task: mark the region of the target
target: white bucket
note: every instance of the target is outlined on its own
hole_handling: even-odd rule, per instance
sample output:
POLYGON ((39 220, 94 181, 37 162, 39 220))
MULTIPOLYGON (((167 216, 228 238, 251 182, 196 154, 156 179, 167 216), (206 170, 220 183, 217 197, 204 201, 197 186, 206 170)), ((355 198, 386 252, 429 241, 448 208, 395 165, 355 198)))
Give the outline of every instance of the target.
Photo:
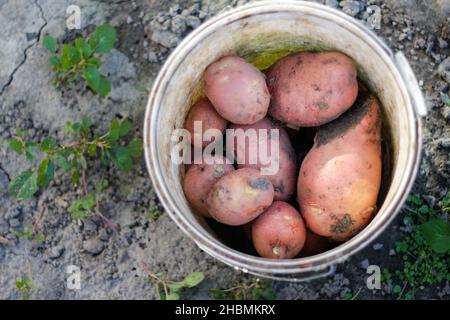
POLYGON ((145 157, 154 188, 167 212, 180 228, 195 241, 200 248, 219 260, 238 269, 260 276, 293 281, 302 281, 326 275, 333 272, 335 264, 341 262, 373 241, 388 225, 399 211, 406 198, 413 183, 419 164, 421 149, 421 117, 427 113, 419 87, 410 67, 402 53, 394 53, 367 28, 354 19, 336 10, 317 4, 300 1, 266 1, 259 2, 224 13, 208 21, 194 31, 176 48, 159 73, 149 98, 145 118, 144 139, 145 157), (391 169, 389 181, 383 181, 387 191, 378 212, 369 225, 353 238, 337 247, 318 255, 304 258, 280 260, 267 259, 242 253, 229 247, 213 232, 202 218, 192 212, 183 193, 181 182, 184 170, 171 161, 170 155, 174 142, 170 140, 173 130, 182 127, 190 107, 201 91, 203 72, 208 65, 224 55, 237 54, 246 58, 256 56, 261 53, 289 48, 318 49, 322 48, 338 50, 353 58, 358 68, 358 75, 378 96, 382 104, 386 127, 390 129, 390 155, 391 169))

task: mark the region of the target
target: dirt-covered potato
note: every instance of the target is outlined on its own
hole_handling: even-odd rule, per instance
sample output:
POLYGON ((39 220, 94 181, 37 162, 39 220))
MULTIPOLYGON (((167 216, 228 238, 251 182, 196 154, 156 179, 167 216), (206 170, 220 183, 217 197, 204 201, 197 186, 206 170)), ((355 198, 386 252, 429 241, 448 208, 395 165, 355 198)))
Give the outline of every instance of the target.
POLYGON ((207 217, 210 217, 206 205, 206 196, 213 186, 221 177, 234 170, 233 165, 225 163, 226 159, 222 156, 211 156, 203 158, 203 164, 192 164, 187 171, 187 172, 183 181, 183 188, 185 195, 195 212, 207 217))
POLYGON ((281 59, 273 65, 267 73, 267 81, 269 90, 272 97, 269 112, 272 117, 288 124, 298 126, 319 126, 334 119, 351 107, 357 97, 358 89, 356 68, 350 58, 340 52, 302 52, 293 54, 281 59))
POLYGON ((266 173, 259 171, 268 177, 274 186, 275 194, 274 200, 288 200, 294 192, 297 178, 297 164, 295 152, 288 136, 284 128, 275 123, 272 119, 266 117, 253 125, 231 125, 229 129, 233 129, 233 133, 228 138, 234 140, 234 150, 239 168, 243 168, 248 167, 260 170, 262 168, 268 169, 273 165, 273 173, 269 174, 269 169, 266 173), (270 134, 272 129, 278 129, 278 136, 270 134), (271 146, 278 146, 278 152, 272 152, 271 146), (250 134, 253 128, 255 133, 254 137, 250 134), (278 143, 272 144, 278 138, 278 143))
POLYGON ((276 201, 262 214, 252 222, 252 238, 254 246, 259 255, 266 258, 279 259, 286 259, 295 257, 302 249, 304 245, 306 237, 306 230, 305 225, 301 216, 295 208, 285 202, 276 201))
POLYGON ((205 78, 205 86, 206 94, 219 114, 224 118, 236 124, 252 124, 264 118, 267 113, 270 101, 270 95, 265 80, 265 76, 253 66, 240 57, 234 56, 225 56, 209 66, 206 71, 205 78))
POLYGON ((382 166, 381 155, 381 130, 380 107, 377 99, 364 91, 350 110, 334 121, 320 128, 315 138, 315 144, 302 163, 298 180, 297 192, 301 211, 309 228, 315 233, 339 241, 346 240, 357 233, 366 226, 376 211, 376 203, 381 181, 382 166))
POLYGON ((270 181, 267 177, 261 176, 258 170, 250 168, 243 168, 232 172, 224 176, 216 182, 207 197, 207 206, 209 214, 215 219, 220 222, 229 225, 242 225, 254 219, 273 203, 274 190, 270 181))
POLYGON ((318 235, 314 233, 308 229, 306 229, 306 240, 304 245, 301 251, 299 256, 302 257, 307 257, 316 255, 322 253, 326 251, 330 248, 330 241, 326 238, 318 235))
POLYGON ((213 141, 205 141, 204 133, 209 129, 216 129, 223 132, 227 126, 228 121, 221 117, 217 112, 208 99, 202 98, 194 104, 191 108, 185 121, 185 129, 189 131, 191 135, 191 142, 194 146, 199 147, 204 147, 213 141), (197 122, 197 126, 201 123, 201 129, 197 130, 196 135, 194 129, 195 122, 197 122))

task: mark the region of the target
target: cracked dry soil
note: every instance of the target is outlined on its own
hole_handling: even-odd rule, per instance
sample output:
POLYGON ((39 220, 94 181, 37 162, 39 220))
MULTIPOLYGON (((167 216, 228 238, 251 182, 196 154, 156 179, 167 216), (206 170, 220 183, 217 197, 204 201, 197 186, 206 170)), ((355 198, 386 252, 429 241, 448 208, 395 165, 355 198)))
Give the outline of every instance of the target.
MULTIPOLYGON (((182 299, 212 298, 208 293, 209 289, 230 287, 245 275, 237 272, 205 254, 188 239, 164 213, 158 221, 146 219, 147 208, 159 204, 142 160, 131 173, 116 175, 114 170, 101 170, 94 164, 89 168, 94 180, 104 176, 111 182, 103 197, 103 212, 120 227, 117 231, 107 230, 99 219, 94 218, 79 222, 72 220, 67 211, 68 204, 81 194, 64 176, 58 176, 49 188, 37 194, 32 200, 19 202, 6 193, 10 179, 31 165, 28 160, 9 151, 6 145, 16 127, 27 131, 31 139, 39 140, 50 133, 63 138, 62 128, 67 120, 77 120, 90 115, 99 131, 104 131, 115 116, 129 117, 140 132, 148 92, 142 88, 150 88, 162 64, 173 49, 191 30, 221 11, 248 2, 232 0, 185 0, 171 1, 145 0, 124 1, 88 0, 0 0, 0 149, 0 299, 20 299, 20 294, 15 288, 15 281, 28 274, 33 280, 32 299, 156 299, 154 287, 146 282, 146 275, 139 265, 142 260, 155 272, 165 272, 173 279, 181 279, 191 271, 203 271, 207 278, 200 286, 182 293, 182 299), (47 64, 48 54, 41 44, 42 35, 51 34, 61 42, 70 41, 80 35, 87 36, 99 23, 107 22, 116 28, 119 38, 115 49, 106 58, 101 71, 111 79, 113 90, 106 100, 85 89, 81 91, 57 90, 51 83, 52 73, 47 64), (69 31, 66 27, 66 9, 72 3, 82 8, 82 31, 69 31), (65 267, 76 264, 82 270, 82 289, 77 291, 67 290, 65 267), (35 243, 16 236, 14 232, 32 224, 40 220, 37 228, 46 237, 43 243, 35 243)), ((431 205, 448 192, 450 173, 450 111, 440 100, 440 92, 448 93, 449 85, 445 72, 448 68, 450 26, 449 21, 450 3, 446 0, 420 1, 416 0, 388 1, 369 0, 359 1, 316 1, 335 7, 361 20, 367 20, 366 7, 377 4, 382 10, 381 28, 375 31, 392 49, 404 51, 421 83, 430 114, 424 120, 424 154, 413 192, 425 196, 431 205)), ((393 254, 394 244, 404 236, 401 215, 374 243, 339 266, 335 274, 326 278, 301 284, 273 282, 272 286, 279 299, 339 299, 349 292, 359 292, 360 299, 392 299, 392 288, 385 286, 380 290, 367 290, 365 269, 370 263, 395 270, 401 266, 401 257, 393 254)), ((426 287, 417 294, 416 299, 449 299, 450 287, 448 281, 435 286, 426 287)))

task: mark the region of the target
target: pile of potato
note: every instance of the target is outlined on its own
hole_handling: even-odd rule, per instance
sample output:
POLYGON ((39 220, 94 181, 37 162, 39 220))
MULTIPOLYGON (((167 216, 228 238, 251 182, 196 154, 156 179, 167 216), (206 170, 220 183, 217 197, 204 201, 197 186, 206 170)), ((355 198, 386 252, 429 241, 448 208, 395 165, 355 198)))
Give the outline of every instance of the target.
MULTIPOLYGON (((346 241, 365 227, 376 212, 376 203, 381 181, 381 129, 380 108, 378 100, 359 83, 355 66, 350 58, 340 52, 300 52, 283 57, 263 73, 238 56, 226 56, 210 65, 205 72, 205 90, 206 96, 193 105, 186 119, 185 128, 193 133, 193 121, 202 121, 202 133, 211 127, 224 132, 226 128, 257 129, 279 128, 279 171, 272 175, 261 175, 262 163, 233 165, 225 163, 223 154, 210 156, 208 163, 194 164, 189 167, 184 178, 183 187, 187 199, 195 212, 224 224, 244 227, 259 255, 266 258, 283 259, 315 255, 329 249, 331 242, 346 241), (305 152, 294 148, 300 142, 305 127, 315 127, 314 146, 305 152), (293 128, 299 130, 297 135, 288 134, 293 128)), ((261 143, 258 139, 258 143, 236 145, 234 152, 237 159, 260 152, 261 143)), ((199 148, 206 147, 204 143, 193 146, 199 148)))

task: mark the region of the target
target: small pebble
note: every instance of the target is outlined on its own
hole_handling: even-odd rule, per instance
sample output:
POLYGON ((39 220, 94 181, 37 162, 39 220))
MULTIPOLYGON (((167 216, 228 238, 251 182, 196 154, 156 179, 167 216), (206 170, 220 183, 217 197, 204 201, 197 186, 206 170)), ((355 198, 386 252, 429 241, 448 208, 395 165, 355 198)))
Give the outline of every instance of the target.
POLYGON ((21 223, 20 222, 18 219, 10 219, 9 222, 10 227, 15 228, 19 227, 21 223))
POLYGON ((362 268, 366 270, 369 266, 370 264, 368 259, 366 259, 362 261, 360 265, 361 267, 362 268))
POLYGON ((63 252, 64 254, 65 248, 61 245, 57 245, 59 246, 52 247, 52 248, 50 252, 49 257, 51 259, 57 259, 62 256, 63 252))
POLYGON ((83 242, 83 247, 84 251, 94 256, 100 254, 104 249, 104 243, 98 239, 90 239, 83 242))
POLYGON ((383 248, 383 244, 381 243, 377 243, 373 245, 373 250, 377 251, 378 250, 382 249, 383 248))

